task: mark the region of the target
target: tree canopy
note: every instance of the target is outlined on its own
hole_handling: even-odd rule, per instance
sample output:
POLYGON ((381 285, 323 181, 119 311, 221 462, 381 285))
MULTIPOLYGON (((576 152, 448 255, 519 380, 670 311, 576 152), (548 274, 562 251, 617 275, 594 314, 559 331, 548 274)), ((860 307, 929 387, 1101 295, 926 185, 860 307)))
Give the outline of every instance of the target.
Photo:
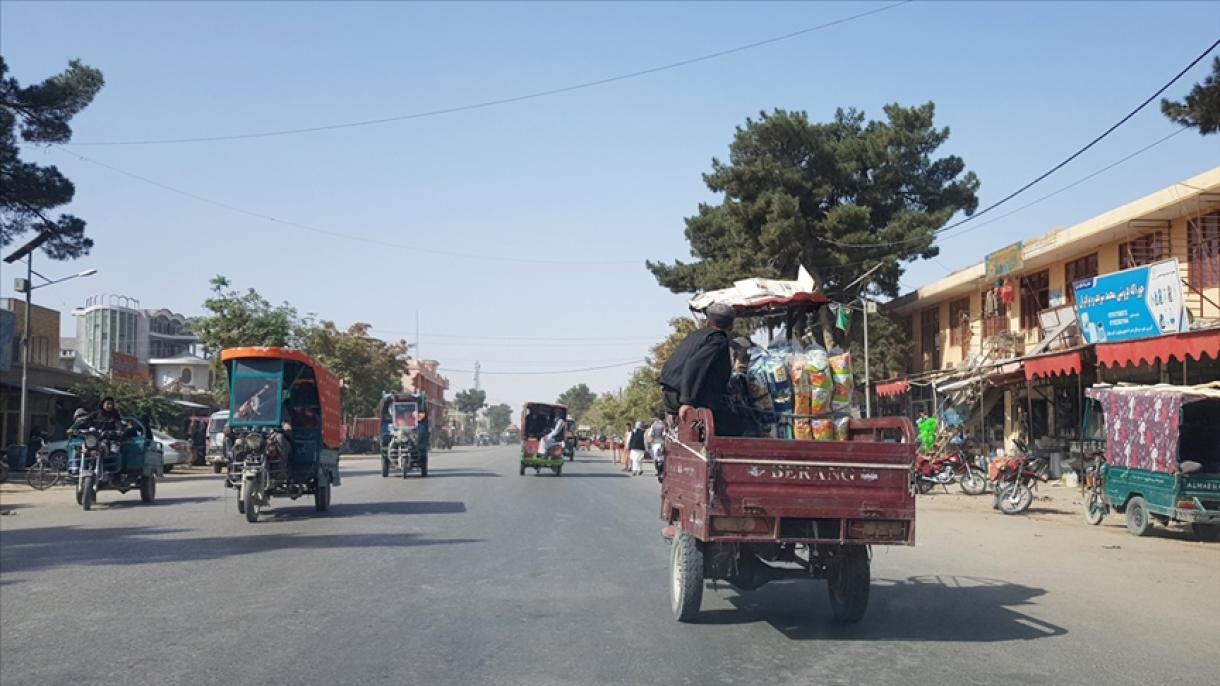
POLYGON ((191 320, 189 328, 198 337, 204 350, 210 355, 226 348, 248 346, 301 347, 303 335, 310 323, 298 314, 297 310, 287 303, 274 306, 252 288, 242 293, 233 288, 230 281, 225 276, 216 276, 211 281, 213 295, 204 301, 204 307, 210 314, 191 320))
POLYGON ((578 419, 584 417, 595 400, 596 396, 585 383, 581 383, 566 390, 558 397, 556 402, 567 407, 570 419, 578 419))
POLYGON ((1162 99, 1161 106, 1163 114, 1171 120, 1181 125, 1196 128, 1202 136, 1220 131, 1220 57, 1215 57, 1212 66, 1212 71, 1201 84, 1196 84, 1182 101, 1172 101, 1168 99, 1162 99))
POLYGON ((454 402, 458 409, 462 412, 472 414, 476 413, 481 409, 486 406, 486 394, 484 390, 472 388, 460 391, 455 395, 454 402))
POLYGON ((501 403, 487 407, 486 412, 490 433, 495 434, 501 433, 511 424, 512 418, 512 409, 508 404, 501 403))
POLYGON ((802 263, 812 272, 832 299, 843 296, 842 289, 875 263, 884 264, 872 277, 878 293, 897 296, 902 262, 936 256, 935 233, 958 211, 971 215, 977 207, 978 180, 957 155, 934 156, 949 137, 949 128, 935 128, 933 103, 914 107, 887 104, 885 121, 868 121, 861 111, 839 109, 830 123, 810 123, 806 113, 774 110, 737 127, 727 163, 715 158, 704 180, 709 190, 724 197, 719 204, 701 204, 696 214, 686 219, 686 235, 696 262, 646 263, 661 285, 679 293, 720 288, 747 277, 793 278, 802 263))
POLYGON ((386 392, 396 391, 402 389, 402 378, 407 370, 407 344, 403 341, 387 343, 369 335, 370 324, 354 323, 345 331, 341 331, 332 321, 323 321, 319 326, 309 328, 303 332, 302 348, 343 381, 342 404, 344 413, 360 416, 375 415, 381 397, 386 392))
POLYGON ((75 186, 54 166, 44 166, 22 161, 19 157, 18 138, 27 143, 60 144, 69 142, 72 134, 70 123, 73 117, 90 104, 104 84, 103 73, 76 60, 71 61, 66 70, 35 85, 21 86, 15 78, 9 76, 6 62, 0 56, 0 246, 7 246, 28 231, 50 232, 50 239, 42 245, 43 252, 53 259, 71 259, 87 254, 93 245, 93 240, 85 236, 86 221, 70 214, 51 215, 54 208, 68 204, 74 198, 75 186))

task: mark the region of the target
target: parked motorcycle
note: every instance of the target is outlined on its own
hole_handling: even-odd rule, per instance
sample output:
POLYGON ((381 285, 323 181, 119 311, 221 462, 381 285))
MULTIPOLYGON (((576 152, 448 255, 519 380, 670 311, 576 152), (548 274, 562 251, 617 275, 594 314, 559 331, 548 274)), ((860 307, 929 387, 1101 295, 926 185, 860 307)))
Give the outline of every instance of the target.
MULTIPOLYGON (((1049 479, 1049 462, 1046 458, 1026 455, 998 459, 993 465, 996 470, 993 507, 1006 514, 1022 514, 1031 506, 1038 481, 1043 483, 1049 479)), ((1017 447, 1022 453, 1026 453, 1025 445, 1017 441, 1017 447)))
POLYGON ((970 495, 980 495, 986 491, 987 481, 984 475, 976 466, 973 459, 966 455, 964 450, 956 449, 930 459, 922 455, 918 456, 915 467, 915 481, 917 492, 926 494, 938 485, 946 486, 957 481, 964 492, 970 495))

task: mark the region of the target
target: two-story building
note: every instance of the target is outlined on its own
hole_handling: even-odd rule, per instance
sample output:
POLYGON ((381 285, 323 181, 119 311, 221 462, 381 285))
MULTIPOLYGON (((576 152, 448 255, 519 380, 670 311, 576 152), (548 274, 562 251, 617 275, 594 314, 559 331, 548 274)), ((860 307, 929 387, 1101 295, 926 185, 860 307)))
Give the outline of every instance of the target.
POLYGON ((449 387, 449 380, 439 372, 439 363, 435 360, 421 360, 413 358, 408 361, 408 369, 402 380, 402 387, 404 391, 417 393, 422 392, 427 395, 428 413, 432 427, 445 427, 445 410, 446 402, 444 396, 445 392, 449 387))
POLYGON ((1021 435, 1053 450, 1080 438, 1084 414, 1083 389, 1097 382, 1194 383, 1220 378, 1220 166, 1070 227, 1057 229, 1004 248, 967 267, 894 300, 889 306, 912 322, 913 357, 908 376, 875 384, 880 407, 886 412, 944 414, 945 407, 955 405, 955 418, 992 448, 1012 448, 1011 440, 1021 435), (1076 314, 1076 285, 1089 283, 1088 278, 1175 260, 1181 296, 1189 316, 1173 333, 1120 342, 1089 341, 1082 337, 1076 314))

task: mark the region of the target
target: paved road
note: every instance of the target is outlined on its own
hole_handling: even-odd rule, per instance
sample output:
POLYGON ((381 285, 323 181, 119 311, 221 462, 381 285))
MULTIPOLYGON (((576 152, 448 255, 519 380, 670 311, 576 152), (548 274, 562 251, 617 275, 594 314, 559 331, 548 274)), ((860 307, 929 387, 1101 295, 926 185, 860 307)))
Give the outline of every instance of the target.
POLYGON ((706 593, 701 624, 679 625, 670 620, 666 589, 667 547, 659 537, 657 482, 620 474, 601 453, 582 455, 558 477, 518 477, 512 447, 437 452, 428 479, 382 479, 373 460, 347 460, 331 513, 317 516, 305 500, 278 508, 257 524, 247 524, 216 477, 174 474, 162 481, 157 504, 143 507, 133 495, 102 494, 100 507, 86 514, 73 505, 70 491, 41 495, 0 520, 0 681, 6 686, 61 684, 530 684, 1004 684, 1202 684, 1214 679, 1220 622, 1220 547, 1163 538, 1133 539, 1116 529, 1000 515, 944 497, 921 500, 919 545, 875 554, 873 603, 862 625, 843 629, 830 623, 823 582, 782 582, 745 595, 722 587, 706 593))

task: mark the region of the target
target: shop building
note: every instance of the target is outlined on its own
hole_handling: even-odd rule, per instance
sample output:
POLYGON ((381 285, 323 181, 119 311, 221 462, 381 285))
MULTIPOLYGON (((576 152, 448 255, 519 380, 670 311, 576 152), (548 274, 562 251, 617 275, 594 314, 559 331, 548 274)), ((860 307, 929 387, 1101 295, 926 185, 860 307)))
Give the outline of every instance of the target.
POLYGON ((956 418, 990 449, 1013 449, 1012 440, 1022 436, 1052 450, 1071 451, 1071 441, 1079 441, 1084 414, 1083 389, 1099 382, 1196 383, 1220 379, 1220 166, 1075 225, 1021 241, 989 255, 980 262, 896 299, 890 306, 911 320, 913 347, 909 376, 875 383, 879 406, 883 412, 944 414, 946 406, 961 405, 956 418), (1149 270, 1178 290, 1185 317, 1150 334, 1109 340, 1091 328, 1087 316, 1078 321, 1078 288, 1129 277, 1146 280, 1133 288, 1145 288, 1149 270))

